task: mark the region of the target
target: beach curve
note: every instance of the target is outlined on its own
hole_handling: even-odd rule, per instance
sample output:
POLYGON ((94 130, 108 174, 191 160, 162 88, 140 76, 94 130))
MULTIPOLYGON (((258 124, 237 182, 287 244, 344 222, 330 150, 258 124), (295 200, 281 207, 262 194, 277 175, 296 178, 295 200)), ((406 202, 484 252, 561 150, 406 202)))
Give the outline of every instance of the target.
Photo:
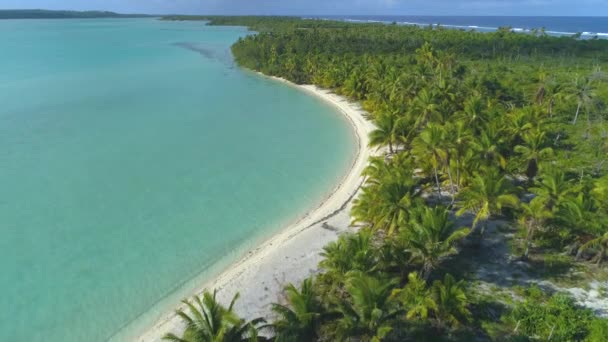
MULTIPOLYGON (((217 295, 220 302, 228 303, 237 291, 241 296, 235 307, 235 311, 245 319, 269 316, 271 302, 284 302, 282 295, 283 287, 288 283, 297 284, 317 271, 317 265, 321 258, 320 253, 326 244, 337 239, 339 235, 350 228, 350 207, 363 182, 362 172, 374 152, 369 146, 369 134, 375 126, 365 118, 366 113, 359 105, 329 91, 312 85, 297 85, 281 78, 261 75, 295 88, 314 96, 334 106, 349 122, 356 136, 357 148, 355 159, 347 173, 333 190, 321 202, 316 208, 309 211, 292 224, 282 229, 260 245, 247 253, 217 276, 209 280, 192 295, 203 293, 205 289, 218 291, 217 295)), ((155 324, 138 336, 135 341, 148 342, 161 341, 166 332, 178 334, 184 329, 180 319, 171 311, 158 319, 155 324)))

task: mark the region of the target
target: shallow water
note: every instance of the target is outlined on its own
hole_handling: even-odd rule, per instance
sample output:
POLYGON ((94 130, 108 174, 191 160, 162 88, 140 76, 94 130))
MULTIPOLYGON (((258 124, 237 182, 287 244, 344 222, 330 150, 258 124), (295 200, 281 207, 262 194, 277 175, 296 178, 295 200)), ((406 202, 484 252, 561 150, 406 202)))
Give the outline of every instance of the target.
POLYGON ((240 253, 316 205, 345 173, 354 156, 356 143, 347 121, 326 104, 297 90, 234 67, 228 47, 247 32, 243 28, 207 27, 198 22, 163 22, 152 19, 104 19, 100 20, 26 20, 0 21, 0 256, 0 341, 103 341, 129 326, 150 324, 155 314, 141 314, 167 311, 158 301, 187 295, 189 279, 238 258, 240 253))

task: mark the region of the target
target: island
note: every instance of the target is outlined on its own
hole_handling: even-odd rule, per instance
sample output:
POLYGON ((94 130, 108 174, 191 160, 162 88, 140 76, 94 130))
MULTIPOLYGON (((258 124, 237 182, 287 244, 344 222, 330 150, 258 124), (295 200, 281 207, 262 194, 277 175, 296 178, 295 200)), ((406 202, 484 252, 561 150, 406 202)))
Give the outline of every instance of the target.
POLYGON ((123 14, 107 11, 78 11, 56 10, 30 9, 2 10, 0 8, 0 19, 81 19, 104 18, 138 18, 153 17, 155 16, 144 14, 123 14))
MULTIPOLYGON (((177 309, 177 316, 156 327, 155 334, 165 330, 164 340, 180 341, 245 340, 308 341, 442 341, 501 340, 604 341, 608 335, 608 273, 604 266, 608 251, 608 103, 608 41, 546 36, 542 29, 520 34, 507 27, 488 33, 428 27, 276 17, 203 17, 171 16, 164 20, 205 20, 210 25, 246 26, 257 33, 237 41, 231 49, 239 66, 298 85, 310 85, 333 92, 340 99, 360 104, 373 127, 367 145, 376 152, 361 173, 365 180, 353 200, 346 232, 322 248, 319 264, 309 277, 284 285, 276 302, 239 317, 237 293, 223 294, 233 300, 221 302, 216 295, 227 288, 207 288, 177 309)), ((290 260, 283 260, 285 270, 295 267, 290 260)), ((241 287, 256 286, 245 281, 241 287)))

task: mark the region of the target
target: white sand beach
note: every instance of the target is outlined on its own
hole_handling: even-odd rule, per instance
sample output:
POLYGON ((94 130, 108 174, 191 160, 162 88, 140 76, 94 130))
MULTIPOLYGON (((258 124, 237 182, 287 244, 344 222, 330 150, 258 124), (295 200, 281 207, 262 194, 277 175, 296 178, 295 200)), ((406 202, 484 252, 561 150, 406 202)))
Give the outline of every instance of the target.
MULTIPOLYGON (((356 134, 358 143, 358 152, 352 167, 342 181, 318 207, 302 216, 300 220, 284 229, 255 249, 250 251, 240 260, 232 265, 217 277, 202 286, 197 294, 206 289, 210 290, 217 289, 219 301, 227 305, 236 292, 240 292, 240 298, 235 307, 236 312, 245 319, 260 317, 268 317, 270 313, 270 304, 274 302, 284 302, 282 295, 283 286, 288 283, 298 284, 304 279, 316 272, 318 263, 321 259, 320 253, 326 244, 337 239, 341 233, 349 230, 351 201, 356 195, 363 181, 361 174, 367 163, 368 159, 373 152, 368 146, 368 135, 374 128, 373 124, 363 117, 365 113, 358 104, 350 102, 342 97, 311 85, 297 85, 278 78, 273 78, 322 99, 335 106, 349 120, 356 134)), ((160 341, 166 333, 171 332, 178 334, 182 331, 183 326, 172 310, 136 340, 139 341, 160 341)))

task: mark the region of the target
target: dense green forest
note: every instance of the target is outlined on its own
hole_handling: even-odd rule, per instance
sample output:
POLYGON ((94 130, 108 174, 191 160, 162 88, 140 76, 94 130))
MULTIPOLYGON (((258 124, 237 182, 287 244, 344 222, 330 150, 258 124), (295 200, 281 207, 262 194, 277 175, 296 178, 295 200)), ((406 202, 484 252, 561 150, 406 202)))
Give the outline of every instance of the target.
MULTIPOLYGON (((351 213, 356 229, 325 247, 318 274, 300 284, 286 285, 286 303, 273 305, 274 317, 246 322, 237 317, 231 307, 221 306, 210 292, 190 303, 190 310, 178 313, 188 325, 183 338, 168 334, 167 339, 179 341, 229 341, 254 340, 297 341, 531 341, 605 341, 608 335, 608 320, 583 307, 561 289, 586 286, 594 281, 606 284, 608 275, 603 266, 608 254, 608 88, 608 41, 546 36, 542 30, 523 35, 504 28, 492 33, 381 24, 361 24, 280 17, 171 17, 167 20, 209 20, 211 25, 242 25, 259 32, 236 42, 232 49, 238 65, 302 84, 315 84, 361 103, 377 127, 371 135, 371 146, 382 150, 382 156, 372 158, 365 172, 366 181, 351 213)), ((608 287, 599 288, 602 300, 608 300, 608 287)))
POLYGON ((63 19, 106 18, 125 18, 148 17, 148 15, 138 14, 121 14, 105 11, 61 11, 51 10, 29 9, 21 9, 17 10, 0 10, 0 19, 63 19))

